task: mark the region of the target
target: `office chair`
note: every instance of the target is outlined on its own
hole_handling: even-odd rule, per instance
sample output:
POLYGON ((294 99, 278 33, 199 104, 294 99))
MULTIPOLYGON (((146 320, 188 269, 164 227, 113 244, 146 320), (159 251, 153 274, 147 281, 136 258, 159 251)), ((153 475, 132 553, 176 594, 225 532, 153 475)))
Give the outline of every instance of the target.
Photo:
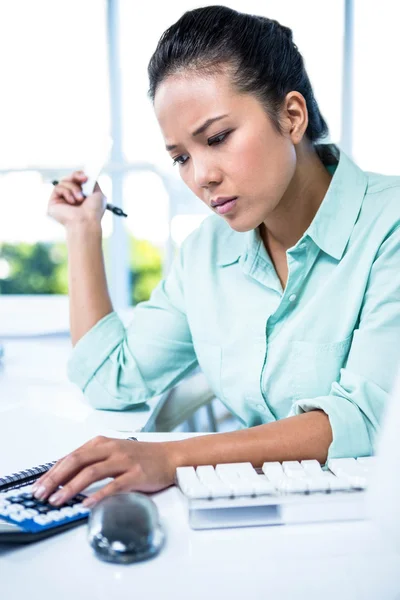
POLYGON ((199 370, 185 379, 171 390, 158 415, 155 422, 155 431, 160 432, 164 432, 171 431, 182 424, 186 422, 186 430, 193 432, 200 431, 196 421, 195 414, 201 407, 205 406, 206 410, 208 425, 208 431, 217 432, 217 424, 213 409, 212 402, 215 397, 214 393, 210 388, 203 373, 199 370))

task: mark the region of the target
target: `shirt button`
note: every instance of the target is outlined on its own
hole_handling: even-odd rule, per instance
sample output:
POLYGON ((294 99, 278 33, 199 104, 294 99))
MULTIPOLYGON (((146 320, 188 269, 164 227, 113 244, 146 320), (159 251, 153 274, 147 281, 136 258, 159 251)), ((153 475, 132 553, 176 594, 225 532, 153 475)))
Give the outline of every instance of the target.
POLYGON ((289 298, 290 303, 291 302, 294 302, 295 301, 297 297, 296 294, 292 294, 289 298))
POLYGON ((300 243, 300 244, 298 248, 300 249, 304 249, 306 246, 306 244, 307 243, 304 242, 300 243))
POLYGON ((260 404, 258 404, 257 403, 256 408, 259 410, 263 412, 265 412, 266 409, 264 405, 260 404))

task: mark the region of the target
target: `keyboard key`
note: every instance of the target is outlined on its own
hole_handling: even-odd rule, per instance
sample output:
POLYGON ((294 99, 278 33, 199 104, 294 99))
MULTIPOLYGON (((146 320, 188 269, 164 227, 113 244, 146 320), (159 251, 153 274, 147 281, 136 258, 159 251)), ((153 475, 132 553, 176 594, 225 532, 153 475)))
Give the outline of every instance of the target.
POLYGON ((321 470, 322 475, 318 475, 314 477, 312 476, 306 478, 305 481, 307 485, 308 491, 310 493, 326 493, 330 491, 330 487, 329 482, 324 475, 321 470))
POLYGON ((368 475, 365 467, 353 458, 345 458, 343 459, 331 459, 327 461, 327 465, 331 472, 338 477, 345 478, 350 481, 353 487, 357 489, 366 489, 368 482, 368 475))
POLYGON ((306 473, 302 465, 297 461, 283 461, 282 466, 283 470, 287 477, 292 478, 302 478, 306 477, 306 473))
MULTIPOLYGON (((249 480, 240 474, 240 468, 239 464, 217 464, 215 470, 216 473, 223 483, 231 489, 233 496, 250 496, 254 495, 254 487, 249 480)), ((248 463, 251 468, 253 467, 248 463)))
POLYGON ((202 466, 198 466, 196 470, 197 477, 200 481, 209 491, 210 497, 215 498, 227 498, 232 497, 233 493, 231 488, 222 481, 218 476, 213 466, 209 465, 202 466))
POLYGON ((331 473, 325 473, 324 478, 328 482, 329 486, 329 491, 332 492, 345 491, 349 491, 353 490, 353 486, 350 480, 347 478, 336 476, 331 473))
POLYGON ((358 464, 361 465, 369 471, 372 467, 373 469, 376 462, 376 457, 374 456, 369 456, 367 457, 360 457, 356 459, 358 464))
POLYGON ((287 477, 283 470, 281 463, 277 462, 265 462, 262 467, 264 473, 268 480, 274 484, 279 483, 287 479, 287 477))
POLYGON ((184 494, 190 498, 195 499, 207 499, 210 497, 210 493, 208 489, 199 480, 193 467, 178 467, 176 471, 176 476, 179 487, 181 488, 184 494))
POLYGON ((299 478, 293 478, 288 477, 279 481, 275 482, 275 484, 280 492, 286 494, 292 494, 301 493, 303 494, 308 492, 308 488, 306 480, 303 478, 297 477, 299 478))
POLYGON ((268 495, 276 493, 276 489, 274 485, 266 479, 265 475, 259 475, 250 463, 238 463, 236 466, 236 470, 240 477, 248 483, 252 487, 254 495, 268 495))
POLYGON ((322 476, 324 472, 323 471, 320 464, 317 460, 305 460, 301 461, 301 464, 307 476, 315 477, 322 476))

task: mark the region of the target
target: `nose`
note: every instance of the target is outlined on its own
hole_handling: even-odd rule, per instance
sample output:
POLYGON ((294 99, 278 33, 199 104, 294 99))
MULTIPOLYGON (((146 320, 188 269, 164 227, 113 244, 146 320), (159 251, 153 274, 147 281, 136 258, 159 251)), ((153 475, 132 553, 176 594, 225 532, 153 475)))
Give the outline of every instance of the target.
POLYGON ((203 158, 197 160, 193 164, 194 181, 196 185, 200 188, 208 188, 217 184, 221 183, 222 175, 220 170, 214 160, 207 160, 203 158))

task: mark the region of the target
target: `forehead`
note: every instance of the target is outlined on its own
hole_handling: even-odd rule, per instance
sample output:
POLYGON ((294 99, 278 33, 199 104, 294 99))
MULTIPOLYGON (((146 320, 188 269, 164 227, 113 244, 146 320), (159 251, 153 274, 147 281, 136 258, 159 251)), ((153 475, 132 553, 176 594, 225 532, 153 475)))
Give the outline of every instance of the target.
POLYGON ((233 89, 228 74, 218 73, 214 75, 201 76, 193 73, 182 73, 167 77, 159 86, 155 95, 154 106, 156 115, 165 139, 171 138, 179 135, 179 131, 190 131, 212 115, 231 113, 238 109, 242 96, 233 89))

